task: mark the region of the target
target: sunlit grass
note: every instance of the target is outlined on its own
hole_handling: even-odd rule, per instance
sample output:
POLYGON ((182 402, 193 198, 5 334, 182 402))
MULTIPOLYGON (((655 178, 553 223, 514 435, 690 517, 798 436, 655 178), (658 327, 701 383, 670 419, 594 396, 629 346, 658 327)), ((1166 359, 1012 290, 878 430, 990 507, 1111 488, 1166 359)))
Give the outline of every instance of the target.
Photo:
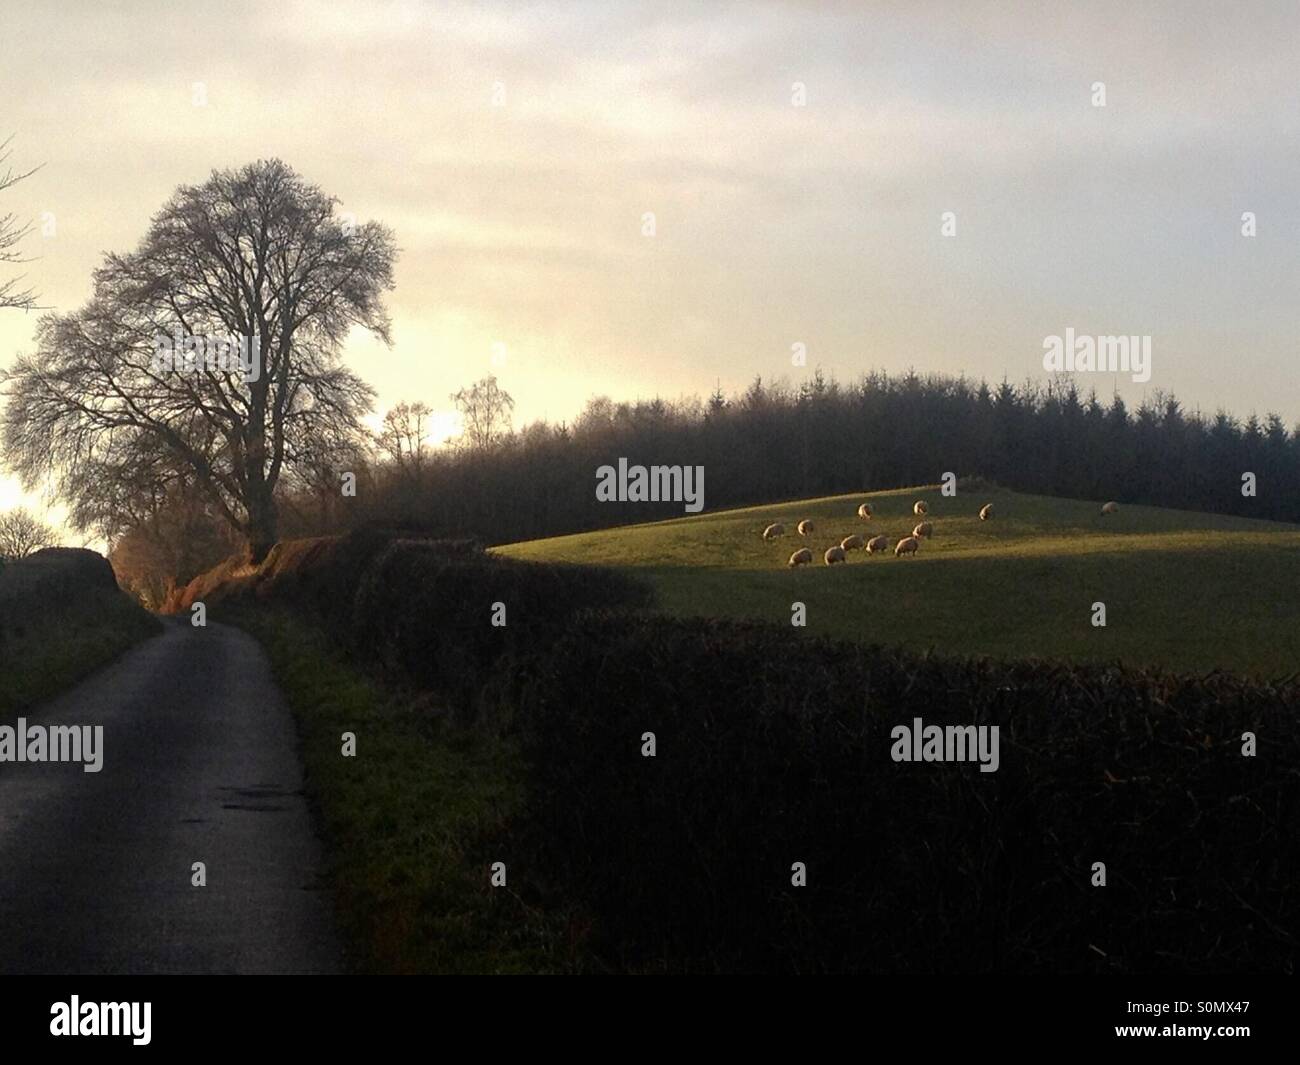
POLYGON ((995 491, 946 498, 933 486, 863 495, 847 495, 722 512, 498 547, 512 557, 624 566, 653 581, 662 609, 674 614, 764 618, 789 625, 794 601, 805 603, 809 632, 951 653, 1160 664, 1183 670, 1230 669, 1272 678, 1300 671, 1300 526, 1124 504, 1117 515, 1102 518, 1099 503, 995 491), (916 499, 927 501, 936 533, 913 559, 852 552, 847 565, 827 567, 820 562, 824 549, 851 533, 889 536, 891 544, 922 520, 911 513, 916 499), (799 546, 812 547, 817 564, 791 572, 785 560, 799 546), (765 544, 761 530, 776 520, 787 524, 787 536, 765 544), (793 528, 804 517, 816 523, 815 534, 802 539, 793 528), (861 501, 871 501, 876 515, 868 523, 855 515, 861 501), (1106 627, 1091 624, 1096 601, 1106 604, 1106 627), (994 504, 993 520, 979 522, 978 509, 986 501, 994 504))

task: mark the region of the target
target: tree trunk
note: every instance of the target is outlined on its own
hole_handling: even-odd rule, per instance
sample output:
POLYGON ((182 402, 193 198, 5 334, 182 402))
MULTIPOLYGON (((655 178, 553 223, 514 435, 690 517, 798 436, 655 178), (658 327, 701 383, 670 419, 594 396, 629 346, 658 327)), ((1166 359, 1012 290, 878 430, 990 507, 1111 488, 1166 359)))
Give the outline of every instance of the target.
POLYGON ((250 561, 256 565, 263 560, 277 541, 277 516, 275 504, 270 492, 266 490, 250 494, 247 508, 248 516, 243 530, 249 546, 250 561))

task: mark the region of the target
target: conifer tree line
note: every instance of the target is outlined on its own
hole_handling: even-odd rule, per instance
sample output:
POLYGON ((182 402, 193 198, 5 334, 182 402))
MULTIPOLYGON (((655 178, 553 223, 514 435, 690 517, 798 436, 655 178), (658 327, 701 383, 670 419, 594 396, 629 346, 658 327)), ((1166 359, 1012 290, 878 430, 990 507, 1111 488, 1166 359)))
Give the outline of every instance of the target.
MULTIPOLYGON (((626 456, 629 463, 704 466, 707 511, 790 499, 936 483, 945 471, 991 480, 1012 490, 1083 499, 1103 499, 1300 522, 1300 432, 1290 432, 1277 414, 1241 421, 1222 411, 1210 417, 1186 411, 1174 396, 1157 392, 1132 411, 1118 395, 1105 404, 1092 392, 1085 396, 1072 380, 990 385, 944 375, 869 373, 850 385, 839 384, 816 371, 799 387, 755 381, 740 395, 716 392, 708 399, 617 401, 594 396, 572 425, 535 423, 483 446, 422 454, 419 462, 380 461, 367 471, 359 498, 316 512, 331 529, 367 521, 411 526, 438 535, 473 535, 499 543, 682 515, 681 504, 597 502, 596 469, 626 456), (1244 473, 1255 474, 1255 496, 1242 494, 1244 473)), ((298 500, 299 521, 311 525, 310 509, 298 500)))
MULTIPOLYGON (((432 448, 419 440, 429 408, 418 402, 397 405, 375 441, 281 493, 282 537, 334 534, 369 525, 435 537, 470 537, 497 544, 685 515, 681 502, 599 502, 596 470, 623 457, 631 464, 705 467, 705 511, 813 497, 937 483, 945 472, 986 479, 1013 490, 1072 498, 1146 504, 1300 522, 1300 432, 1288 431, 1278 414, 1241 420, 1221 411, 1210 417, 1186 411, 1172 395, 1155 392, 1133 411, 1118 396, 1105 403, 1070 380, 993 385, 945 375, 870 373, 847 385, 815 372, 801 385, 755 379, 741 394, 622 402, 593 396, 572 424, 543 422, 463 438, 453 447, 432 448), (340 490, 344 472, 354 474, 355 495, 340 490), (1241 491, 1245 473, 1255 474, 1256 495, 1241 491)), ((118 571, 150 601, 240 549, 199 500, 188 496, 168 503, 114 538, 118 571)))

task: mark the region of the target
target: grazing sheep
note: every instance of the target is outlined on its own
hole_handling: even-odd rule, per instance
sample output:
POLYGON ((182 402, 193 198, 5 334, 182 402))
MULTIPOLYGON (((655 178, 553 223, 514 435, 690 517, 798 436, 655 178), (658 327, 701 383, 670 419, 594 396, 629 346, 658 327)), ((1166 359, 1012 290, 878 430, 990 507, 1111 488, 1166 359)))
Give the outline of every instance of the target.
POLYGON ((832 546, 825 551, 824 560, 826 565, 831 565, 835 563, 843 563, 846 561, 845 552, 843 548, 839 546, 832 546))
POLYGON ((923 501, 919 500, 915 502, 913 510, 915 515, 919 516, 923 516, 928 513, 928 505, 923 501))
POLYGON ((764 541, 771 540, 784 535, 786 530, 784 525, 780 523, 773 523, 766 527, 762 535, 764 541))
POLYGON ((933 534, 933 524, 927 521, 917 524, 913 531, 912 536, 916 538, 930 538, 933 534))
POLYGON ((979 518, 981 521, 985 521, 989 520, 993 512, 993 505, 991 503, 983 505, 979 512, 979 518))
POLYGON ((840 546, 846 552, 850 550, 860 549, 864 546, 864 542, 861 536, 854 534, 846 537, 841 541, 840 546))
POLYGON ((889 546, 888 536, 883 535, 879 535, 867 542, 866 549, 869 554, 874 554, 888 550, 889 546))
POLYGON ((857 512, 859 517, 865 520, 871 520, 873 513, 871 505, 867 503, 862 503, 859 507, 857 512))
POLYGON ((814 530, 814 526, 811 521, 806 519, 799 522, 797 529, 798 533, 803 536, 810 535, 814 530))
POLYGON ((899 540, 894 551, 896 557, 902 557, 907 554, 915 554, 919 547, 919 541, 917 537, 914 536, 905 538, 899 540))
POLYGON ((1101 513, 1103 516, 1117 513, 1119 508, 1118 502, 1113 501, 1109 501, 1101 507, 1101 513))
POLYGON ((789 567, 794 568, 803 564, 811 564, 813 560, 813 555, 810 549, 806 548, 802 548, 792 553, 788 563, 789 567))

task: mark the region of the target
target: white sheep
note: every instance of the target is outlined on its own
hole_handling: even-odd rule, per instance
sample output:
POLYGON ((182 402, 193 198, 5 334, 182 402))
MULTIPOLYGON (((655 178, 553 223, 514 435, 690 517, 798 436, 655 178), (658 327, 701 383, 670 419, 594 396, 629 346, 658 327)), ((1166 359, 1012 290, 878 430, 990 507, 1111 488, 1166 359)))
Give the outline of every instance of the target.
POLYGON ((1118 502, 1113 501, 1108 501, 1101 507, 1101 513, 1103 516, 1117 513, 1119 508, 1118 502))
POLYGON ((928 512, 928 504, 921 500, 915 502, 913 510, 915 515, 920 516, 925 516, 928 512))
POLYGON ((813 560, 813 554, 809 548, 802 548, 792 553, 788 563, 789 567, 794 568, 803 564, 811 564, 813 560))
POLYGON ((837 563, 843 563, 846 561, 845 552, 843 548, 839 546, 832 546, 825 551, 824 556, 825 565, 831 565, 837 563))
POLYGON ((933 534, 933 524, 929 521, 918 523, 913 530, 912 536, 916 538, 930 538, 933 534))
POLYGON ((902 557, 908 554, 915 554, 919 547, 919 541, 917 537, 913 536, 900 539, 897 544, 894 551, 896 557, 902 557))
POLYGON ((802 536, 810 535, 815 530, 812 521, 806 519, 799 522, 797 529, 798 533, 802 536))
POLYGON ((865 548, 870 555, 888 550, 889 546, 888 536, 884 535, 879 535, 868 541, 865 548))
POLYGON ((762 535, 763 541, 768 541, 784 535, 786 531, 784 525, 780 523, 773 523, 766 527, 762 535))
POLYGON ((841 541, 840 546, 846 552, 850 550, 860 549, 865 545, 862 537, 856 534, 853 534, 846 537, 841 541))
POLYGON ((979 512, 979 519, 982 521, 986 521, 990 519, 993 513, 993 505, 991 503, 983 505, 979 512))
POLYGON ((857 512, 859 517, 865 520, 871 520, 873 513, 871 505, 867 503, 862 503, 859 507, 857 512))

